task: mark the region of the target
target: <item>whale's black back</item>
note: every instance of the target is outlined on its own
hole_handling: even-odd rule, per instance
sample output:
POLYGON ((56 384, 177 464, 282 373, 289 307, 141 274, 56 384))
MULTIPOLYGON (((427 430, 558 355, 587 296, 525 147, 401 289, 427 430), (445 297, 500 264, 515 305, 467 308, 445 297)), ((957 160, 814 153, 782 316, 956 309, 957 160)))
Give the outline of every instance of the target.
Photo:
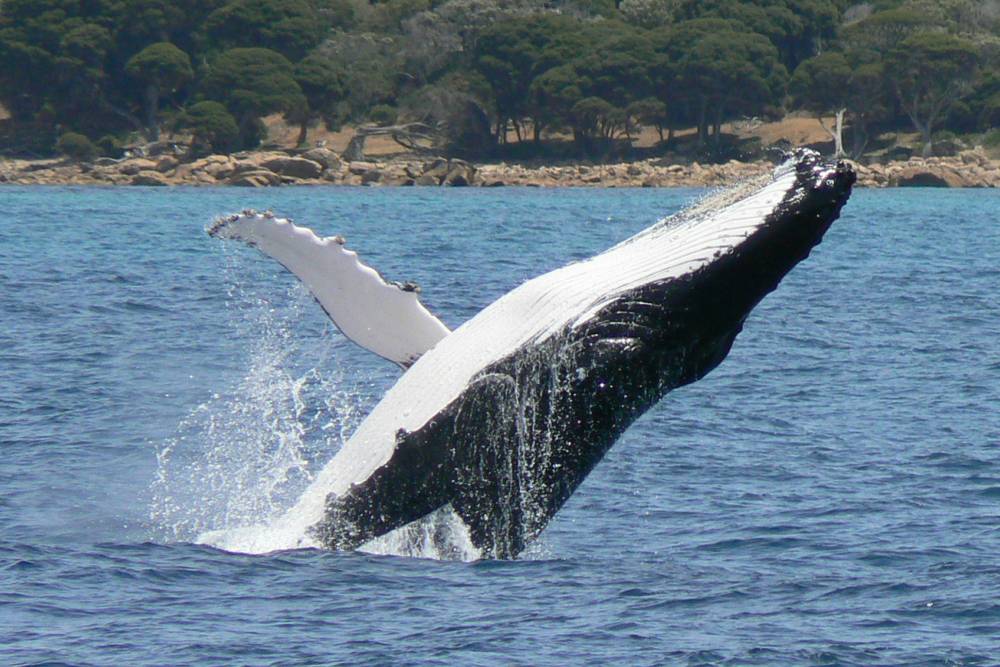
POLYGON ((349 548, 405 524, 449 503, 468 526, 472 540, 485 557, 514 558, 543 528, 623 432, 639 416, 672 389, 700 379, 724 359, 750 311, 819 242, 849 196, 855 174, 842 164, 827 179, 815 181, 815 160, 800 160, 795 186, 761 227, 737 246, 701 268, 678 278, 648 283, 617 296, 586 321, 535 343, 527 344, 480 370, 460 395, 418 431, 399 431, 391 460, 347 494, 329 499, 327 517, 316 532, 331 547, 349 548))

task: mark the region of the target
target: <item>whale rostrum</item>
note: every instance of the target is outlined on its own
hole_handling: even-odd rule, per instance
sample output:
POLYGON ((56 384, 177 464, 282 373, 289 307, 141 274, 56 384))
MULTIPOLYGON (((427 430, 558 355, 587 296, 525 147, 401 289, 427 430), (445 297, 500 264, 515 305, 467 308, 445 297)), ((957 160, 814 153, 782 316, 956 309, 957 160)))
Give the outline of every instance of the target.
POLYGON ((324 239, 283 219, 250 211, 217 221, 210 234, 242 239, 279 261, 305 283, 336 325, 350 338, 406 370, 274 529, 298 537, 289 545, 351 549, 448 506, 461 519, 481 558, 515 558, 544 527, 629 425, 672 389, 699 379, 723 361, 750 311, 819 243, 849 197, 856 176, 848 164, 826 163, 813 151, 799 150, 770 175, 728 189, 658 223, 602 253, 524 282, 451 332, 420 303, 417 287, 388 281, 358 260, 339 237, 324 239))

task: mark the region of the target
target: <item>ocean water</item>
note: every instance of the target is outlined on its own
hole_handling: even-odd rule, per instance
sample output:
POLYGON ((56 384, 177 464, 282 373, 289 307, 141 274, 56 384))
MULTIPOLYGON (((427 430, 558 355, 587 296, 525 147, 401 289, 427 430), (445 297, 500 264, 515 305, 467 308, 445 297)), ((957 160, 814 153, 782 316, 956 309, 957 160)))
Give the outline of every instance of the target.
POLYGON ((420 282, 425 303, 453 327, 526 278, 601 250, 704 195, 697 190, 283 188, 275 190, 3 187, 0 226, 0 664, 98 665, 325 664, 418 665, 997 665, 1000 660, 1000 192, 942 190, 857 191, 821 246, 753 312, 728 359, 703 381, 671 393, 626 434, 520 561, 460 562, 377 553, 285 552, 252 557, 194 544, 205 531, 261 522, 288 507, 397 376, 397 369, 343 340, 293 278, 254 251, 211 239, 203 232, 214 216, 251 206, 272 209, 326 234, 339 233, 388 278, 420 282))

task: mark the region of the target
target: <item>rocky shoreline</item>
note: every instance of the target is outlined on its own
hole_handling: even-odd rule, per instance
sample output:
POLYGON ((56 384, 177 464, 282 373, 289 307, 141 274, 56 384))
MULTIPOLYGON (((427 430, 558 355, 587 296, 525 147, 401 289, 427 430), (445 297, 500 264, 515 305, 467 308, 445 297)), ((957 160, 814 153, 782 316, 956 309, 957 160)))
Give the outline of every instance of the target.
MULTIPOLYGON (((89 164, 65 160, 0 160, 0 183, 62 185, 215 186, 226 185, 252 187, 287 185, 413 186, 644 187, 714 187, 759 175, 773 168, 771 162, 729 162, 722 164, 677 164, 658 159, 612 164, 586 164, 531 166, 511 163, 473 164, 462 160, 442 158, 397 157, 387 160, 346 161, 330 149, 316 148, 306 151, 272 151, 208 156, 186 163, 165 149, 161 154, 118 160, 101 158, 89 164)), ((855 163, 861 187, 927 186, 992 188, 1000 186, 1000 160, 991 159, 980 148, 949 157, 913 158, 907 161, 868 165, 855 163)))

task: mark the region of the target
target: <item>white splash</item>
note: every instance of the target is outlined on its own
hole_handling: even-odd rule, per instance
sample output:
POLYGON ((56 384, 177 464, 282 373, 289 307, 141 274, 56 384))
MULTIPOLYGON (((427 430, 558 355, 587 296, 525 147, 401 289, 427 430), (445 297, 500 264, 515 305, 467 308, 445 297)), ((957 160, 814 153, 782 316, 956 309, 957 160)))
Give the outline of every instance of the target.
POLYGON ((239 337, 254 341, 246 355, 246 370, 234 385, 213 394, 180 422, 174 435, 159 446, 157 474, 152 486, 151 520, 161 537, 171 540, 192 540, 204 532, 265 522, 285 511, 313 479, 314 471, 329 461, 363 415, 361 388, 345 381, 342 372, 301 368, 301 337, 294 332, 304 310, 313 306, 306 290, 294 284, 275 306, 257 294, 252 286, 256 281, 233 255, 227 255, 226 283, 231 285, 226 306, 239 337))
POLYGON ((481 558, 481 553, 473 544, 467 527, 449 504, 425 517, 370 541, 364 544, 360 550, 369 553, 383 555, 393 555, 441 560, 472 561, 481 558))
MULTIPOLYGON (((230 285, 227 306, 233 328, 245 339, 253 341, 246 354, 246 370, 237 382, 198 405, 179 424, 174 435, 159 446, 157 474, 152 486, 150 518, 159 540, 196 542, 232 552, 262 554, 286 549, 318 547, 308 534, 276 520, 285 515, 357 426, 376 399, 365 381, 347 377, 321 348, 332 349, 332 339, 325 338, 304 349, 300 328, 303 312, 315 308, 307 291, 299 285, 292 285, 276 306, 260 296, 256 278, 237 254, 227 254, 226 283, 230 285), (303 369, 302 358, 307 356, 320 366, 303 369)), ((461 520, 447 507, 366 544, 362 550, 377 554, 456 560, 473 560, 479 557, 461 520)))

